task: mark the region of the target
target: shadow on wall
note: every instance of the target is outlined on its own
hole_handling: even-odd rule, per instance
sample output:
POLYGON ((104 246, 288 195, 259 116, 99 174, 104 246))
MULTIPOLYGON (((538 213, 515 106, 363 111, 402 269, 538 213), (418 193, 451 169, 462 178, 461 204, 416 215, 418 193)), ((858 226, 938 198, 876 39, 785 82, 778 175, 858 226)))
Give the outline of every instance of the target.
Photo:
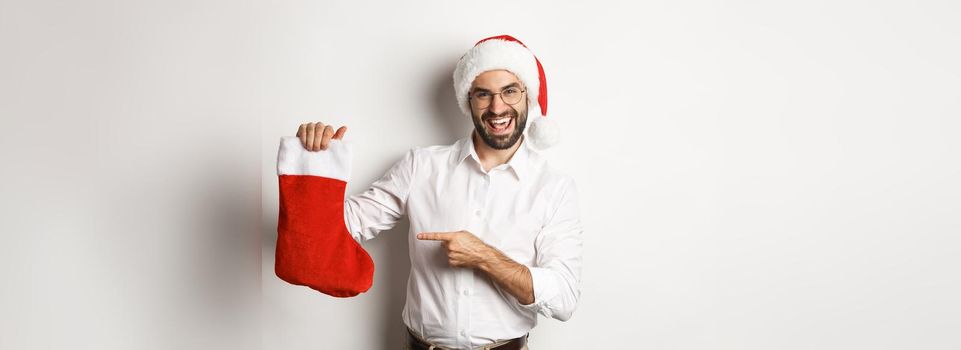
POLYGON ((473 128, 470 118, 462 113, 457 105, 454 91, 452 75, 459 57, 453 57, 450 61, 451 63, 443 69, 437 71, 437 75, 433 79, 433 90, 431 95, 432 99, 431 104, 434 116, 441 128, 440 134, 446 136, 444 144, 451 144, 462 138, 466 137, 473 128))
MULTIPOLYGON (((260 225, 259 215, 250 215, 260 211, 259 194, 248 185, 257 181, 255 174, 235 171, 241 168, 238 163, 232 163, 230 155, 211 155, 198 160, 189 168, 208 167, 219 171, 199 173, 187 183, 191 186, 186 197, 174 196, 177 200, 167 204, 179 214, 175 225, 182 235, 166 237, 185 237, 176 246, 177 258, 164 260, 166 268, 172 268, 169 275, 164 268, 159 275, 138 271, 128 280, 145 282, 139 286, 151 286, 131 300, 149 300, 156 298, 160 303, 144 310, 158 310, 157 314, 150 317, 152 329, 159 334, 177 334, 178 336, 160 343, 165 348, 181 348, 200 343, 215 343, 238 349, 255 348, 248 343, 257 339, 251 335, 259 323, 260 257, 255 228, 260 225), (160 308, 172 305, 189 307, 189 312, 160 312, 160 308)), ((116 261, 111 269, 134 271, 130 262, 150 258, 154 253, 135 253, 123 261, 116 261)), ((133 198, 150 198, 152 192, 127 192, 133 198)), ((143 305, 132 303, 131 310, 140 310, 143 305)), ((130 315, 134 320, 144 315, 135 313, 130 315)), ((166 232, 146 231, 159 236, 166 232)), ((136 222, 130 227, 138 227, 144 223, 136 222)), ((161 245, 151 249, 169 249, 161 245)), ((146 242, 161 242, 145 238, 146 242)))

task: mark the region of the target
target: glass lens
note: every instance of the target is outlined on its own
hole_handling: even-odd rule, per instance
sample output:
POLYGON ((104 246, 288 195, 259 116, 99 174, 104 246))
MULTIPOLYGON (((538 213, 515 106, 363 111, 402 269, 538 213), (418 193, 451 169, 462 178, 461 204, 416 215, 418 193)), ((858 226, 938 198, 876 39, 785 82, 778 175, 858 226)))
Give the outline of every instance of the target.
POLYGON ((471 94, 471 102, 475 108, 479 109, 483 109, 487 107, 490 103, 492 97, 491 93, 484 91, 476 91, 471 94))
POLYGON ((511 105, 517 104, 522 99, 523 91, 515 88, 509 88, 499 93, 495 94, 485 91, 476 91, 470 94, 470 101, 474 108, 481 109, 487 108, 495 96, 493 95, 500 95, 504 103, 511 105))
POLYGON ((522 95, 519 89, 515 89, 511 88, 512 89, 507 89, 502 92, 501 95, 505 103, 513 105, 519 102, 522 95))

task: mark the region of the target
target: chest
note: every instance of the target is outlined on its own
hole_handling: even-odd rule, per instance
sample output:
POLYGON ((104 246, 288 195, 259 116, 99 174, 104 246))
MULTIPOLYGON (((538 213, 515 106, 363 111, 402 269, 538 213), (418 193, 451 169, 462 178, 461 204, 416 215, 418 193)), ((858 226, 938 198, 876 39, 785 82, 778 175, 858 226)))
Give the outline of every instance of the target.
POLYGON ((441 232, 467 230, 513 258, 532 257, 535 238, 545 223, 550 206, 543 188, 517 178, 510 170, 494 171, 486 173, 469 169, 459 169, 448 172, 436 171, 417 179, 409 195, 407 210, 413 232, 441 232))

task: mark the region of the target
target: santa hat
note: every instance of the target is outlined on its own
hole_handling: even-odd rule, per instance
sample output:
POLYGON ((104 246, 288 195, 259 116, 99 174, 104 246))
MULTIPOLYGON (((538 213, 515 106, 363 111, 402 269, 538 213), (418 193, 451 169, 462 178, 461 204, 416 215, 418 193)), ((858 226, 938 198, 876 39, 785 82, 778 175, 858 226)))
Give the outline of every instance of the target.
POLYGON ((468 92, 475 78, 482 73, 491 70, 507 70, 514 74, 525 86, 531 103, 528 110, 535 110, 539 107, 541 116, 529 117, 528 138, 536 148, 545 149, 550 147, 559 141, 559 131, 553 121, 547 119, 547 88, 545 74, 541 63, 523 43, 509 35, 501 35, 483 39, 478 42, 459 60, 453 75, 453 79, 458 106, 465 115, 471 117, 471 109, 468 98, 468 92))

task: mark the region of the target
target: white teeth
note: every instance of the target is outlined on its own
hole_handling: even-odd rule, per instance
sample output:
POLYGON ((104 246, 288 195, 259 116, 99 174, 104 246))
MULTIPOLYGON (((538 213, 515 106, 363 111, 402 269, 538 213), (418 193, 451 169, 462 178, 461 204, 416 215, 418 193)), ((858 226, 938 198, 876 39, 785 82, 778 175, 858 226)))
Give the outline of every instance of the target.
POLYGON ((506 130, 511 121, 512 118, 508 117, 507 118, 491 119, 488 120, 489 125, 495 130, 499 131, 506 130))

